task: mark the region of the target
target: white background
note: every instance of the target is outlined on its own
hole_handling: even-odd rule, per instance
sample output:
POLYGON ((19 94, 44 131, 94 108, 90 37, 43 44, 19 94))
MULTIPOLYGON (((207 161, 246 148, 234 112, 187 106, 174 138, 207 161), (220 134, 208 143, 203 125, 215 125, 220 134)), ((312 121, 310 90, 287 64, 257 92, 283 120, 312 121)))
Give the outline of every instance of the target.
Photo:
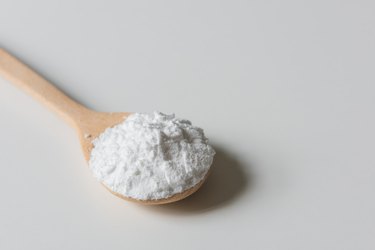
POLYGON ((177 249, 362 250, 375 249, 375 128, 375 1, 290 1, 76 1, 36 0, 32 1, 2 0, 0 7, 0 45, 22 59, 74 98, 91 108, 101 111, 131 111, 148 112, 158 110, 189 119, 203 128, 218 152, 213 173, 201 191, 184 201, 168 206, 146 207, 126 202, 111 195, 92 176, 83 157, 75 131, 60 118, 4 80, 0 80, 0 174, 0 249, 177 249))

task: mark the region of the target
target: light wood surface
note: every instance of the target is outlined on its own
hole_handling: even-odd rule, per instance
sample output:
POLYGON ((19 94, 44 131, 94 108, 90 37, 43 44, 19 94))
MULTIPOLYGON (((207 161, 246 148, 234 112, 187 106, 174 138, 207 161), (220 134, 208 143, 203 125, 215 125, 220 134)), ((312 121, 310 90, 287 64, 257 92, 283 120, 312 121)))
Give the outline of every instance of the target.
MULTIPOLYGON (((105 113, 107 112, 97 112, 87 108, 70 98, 57 88, 50 83, 45 79, 5 50, 0 48, 0 75, 12 83, 16 85, 47 106, 64 118, 68 122, 77 130, 80 140, 84 155, 87 161, 89 160, 91 151, 93 147, 92 141, 106 129, 114 126, 123 121, 131 113, 127 112, 105 113)), ((165 199, 153 200, 137 200, 114 192, 106 187, 110 191, 117 196, 126 200, 148 205, 166 204, 180 200, 194 193, 204 182, 208 175, 208 173, 201 182, 189 189, 165 199)))

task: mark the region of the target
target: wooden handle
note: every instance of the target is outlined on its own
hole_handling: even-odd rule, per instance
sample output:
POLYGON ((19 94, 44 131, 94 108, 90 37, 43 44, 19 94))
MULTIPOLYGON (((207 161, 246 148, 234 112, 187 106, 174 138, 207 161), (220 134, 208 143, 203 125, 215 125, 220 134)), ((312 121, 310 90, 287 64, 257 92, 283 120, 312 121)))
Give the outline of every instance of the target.
POLYGON ((26 91, 44 104, 51 108, 72 124, 76 125, 82 115, 93 112, 70 98, 61 91, 46 80, 27 66, 4 50, 0 48, 0 73, 3 77, 26 91))

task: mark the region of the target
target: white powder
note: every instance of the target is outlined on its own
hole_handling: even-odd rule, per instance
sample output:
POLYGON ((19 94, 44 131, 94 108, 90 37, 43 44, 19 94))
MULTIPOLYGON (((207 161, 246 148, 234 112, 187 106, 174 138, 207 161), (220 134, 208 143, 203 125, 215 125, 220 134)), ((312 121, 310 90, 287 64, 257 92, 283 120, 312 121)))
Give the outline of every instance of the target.
POLYGON ((113 191, 127 197, 142 200, 163 199, 184 191, 192 187, 201 181, 207 173, 213 160, 215 152, 208 142, 202 129, 191 125, 191 121, 178 119, 173 115, 167 115, 157 112, 151 114, 133 113, 124 122, 106 130, 97 138, 93 141, 94 147, 91 153, 89 164, 95 176, 109 188, 113 191))

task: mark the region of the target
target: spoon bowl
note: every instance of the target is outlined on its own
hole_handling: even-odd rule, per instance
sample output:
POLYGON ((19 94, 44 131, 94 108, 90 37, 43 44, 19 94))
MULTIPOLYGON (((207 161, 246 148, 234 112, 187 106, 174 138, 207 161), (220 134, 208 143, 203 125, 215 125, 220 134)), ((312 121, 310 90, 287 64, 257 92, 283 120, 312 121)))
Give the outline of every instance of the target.
MULTIPOLYGON (((108 128, 112 127, 124 121, 131 113, 127 112, 117 112, 113 113, 99 112, 94 111, 87 108, 70 98, 57 88, 50 83, 45 79, 16 58, 4 50, 0 48, 0 75, 12 83, 24 90, 28 93, 60 115, 73 126, 77 130, 85 159, 88 161, 90 160, 91 151, 93 148, 93 140, 96 138, 108 128)), ((164 199, 146 200, 140 200, 124 196, 111 190, 102 183, 111 193, 125 200, 147 205, 156 205, 170 203, 183 199, 192 194, 200 188, 208 176, 208 172, 203 179, 194 186, 180 193, 175 194, 170 197, 164 199)))
POLYGON ((79 135, 80 141, 85 159, 89 162, 92 148, 93 150, 93 140, 96 138, 108 128, 112 127, 124 121, 131 113, 121 112, 116 112, 112 113, 91 111, 83 110, 81 116, 82 117, 80 120, 76 121, 75 126, 79 135))

